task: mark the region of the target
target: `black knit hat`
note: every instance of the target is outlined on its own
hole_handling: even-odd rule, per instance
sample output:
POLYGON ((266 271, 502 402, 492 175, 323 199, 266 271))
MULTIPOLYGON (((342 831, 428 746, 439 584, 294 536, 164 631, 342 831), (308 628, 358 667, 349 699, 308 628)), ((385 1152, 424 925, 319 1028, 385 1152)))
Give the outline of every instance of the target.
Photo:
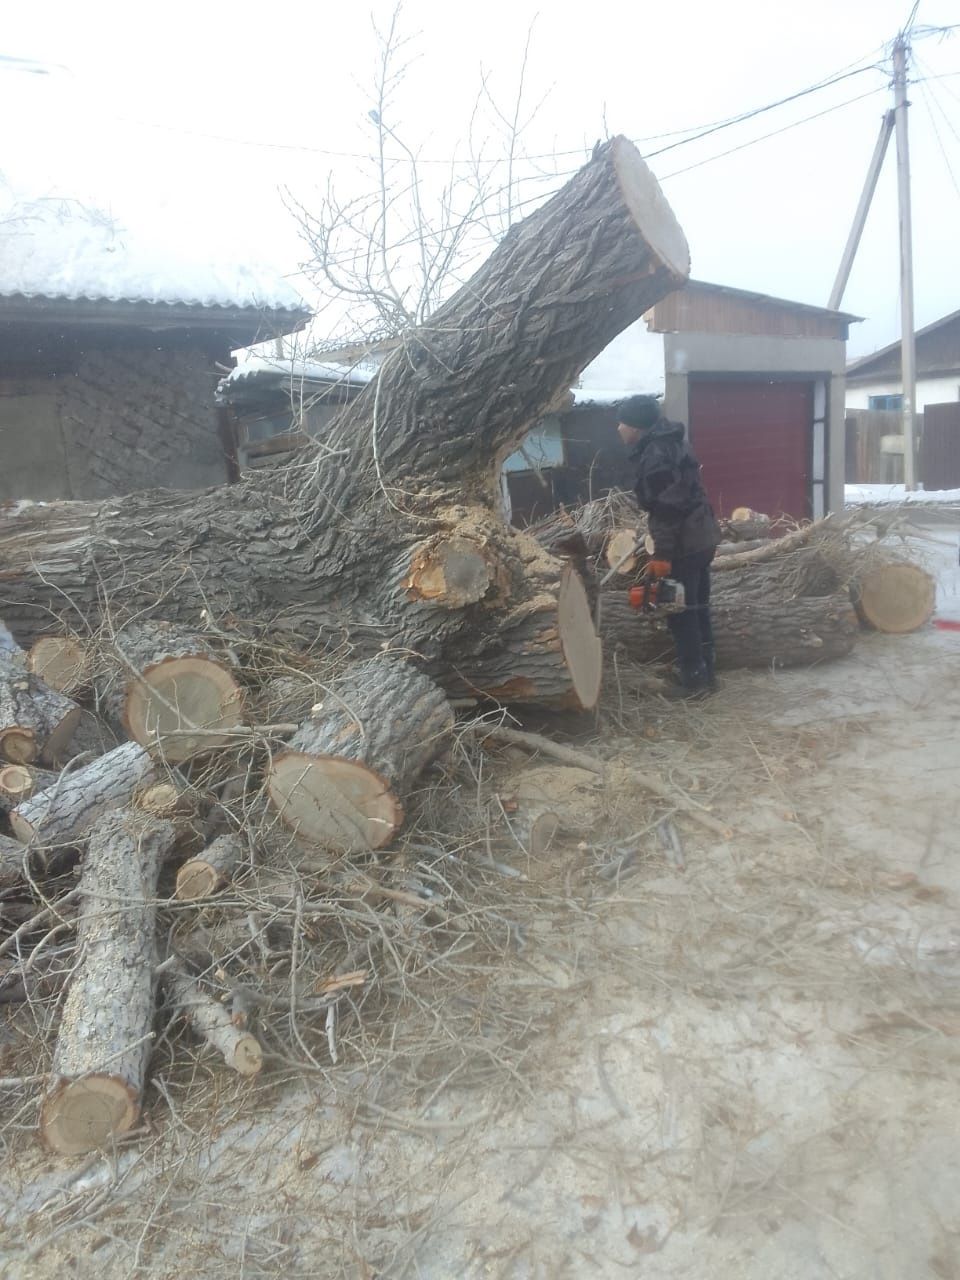
POLYGON ((636 429, 648 429, 661 419, 661 407, 658 399, 651 395, 637 395, 629 398, 622 403, 619 408, 619 422, 636 429))

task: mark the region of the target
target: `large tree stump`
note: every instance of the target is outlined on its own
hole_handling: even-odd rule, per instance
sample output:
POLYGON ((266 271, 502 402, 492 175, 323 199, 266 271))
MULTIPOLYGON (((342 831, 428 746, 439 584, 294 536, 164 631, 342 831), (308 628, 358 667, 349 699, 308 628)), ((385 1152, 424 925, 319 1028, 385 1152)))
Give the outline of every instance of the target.
POLYGON ((241 721, 242 697, 227 660, 203 637, 167 623, 137 623, 119 632, 112 646, 114 658, 106 702, 132 740, 149 747, 175 763, 222 746, 230 737, 221 731, 236 727, 241 721))
POLYGON ((10 822, 14 835, 24 843, 35 842, 49 847, 74 844, 102 813, 126 805, 138 791, 156 779, 156 767, 148 752, 136 743, 125 743, 80 769, 61 775, 48 790, 34 794, 10 813, 10 822))
POLYGON ((388 843, 403 820, 403 795, 424 767, 446 748, 454 716, 441 690, 399 657, 388 655, 357 665, 345 679, 336 683, 312 718, 304 723, 283 752, 275 756, 268 772, 267 791, 282 820, 304 841, 340 851, 359 851, 378 848, 388 843))
POLYGON ((40 1130, 47 1145, 61 1154, 76 1154, 105 1147, 132 1128, 138 1119, 154 1013, 154 995, 156 886, 162 859, 176 837, 173 826, 125 809, 102 818, 91 833, 79 886, 83 902, 78 928, 78 959, 64 1004, 48 1088, 41 1107, 40 1130))
POLYGON ((690 265, 684 236, 633 144, 619 137, 608 143, 557 194, 511 230, 474 277, 387 357, 377 377, 291 466, 203 494, 142 493, 98 503, 48 504, 0 521, 0 608, 21 640, 57 628, 58 613, 71 609, 94 627, 102 623, 106 601, 137 614, 195 625, 203 610, 222 628, 250 620, 308 644, 349 642, 360 658, 385 646, 410 653, 442 687, 522 700, 566 700, 590 707, 597 695, 600 655, 581 596, 564 575, 564 566, 528 536, 504 525, 499 515, 499 465, 613 337, 686 279, 690 265))
POLYGON ((0 650, 0 758, 15 764, 30 764, 39 759, 46 763, 57 763, 61 754, 67 747, 80 720, 80 707, 27 670, 23 655, 0 650))

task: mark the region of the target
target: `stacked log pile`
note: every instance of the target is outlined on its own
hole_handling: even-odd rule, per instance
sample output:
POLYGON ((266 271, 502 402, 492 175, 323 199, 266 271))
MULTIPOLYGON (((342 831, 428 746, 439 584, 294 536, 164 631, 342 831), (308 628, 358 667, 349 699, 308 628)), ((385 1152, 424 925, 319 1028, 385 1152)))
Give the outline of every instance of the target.
MULTIPOLYGON (((369 980, 380 911, 394 911, 405 929, 454 927, 436 890, 400 856, 383 870, 407 815, 447 770, 459 702, 594 708, 600 695, 603 645, 592 621, 599 592, 608 633, 645 659, 633 617, 621 618, 617 589, 600 590, 595 568, 623 511, 564 513, 533 534, 508 528, 498 514, 499 464, 614 336, 688 276, 684 236, 634 147, 615 138, 545 206, 514 228, 475 277, 390 356, 372 383, 290 467, 204 494, 151 492, 95 503, 49 503, 0 519, 0 611, 13 637, 0 651, 0 1003, 58 998, 39 1113, 39 1130, 50 1149, 68 1155, 111 1145, 138 1126, 153 1045, 176 1023, 241 1079, 254 1079, 269 1055, 288 1065, 291 1042, 271 1040, 274 1010, 314 1069, 315 1042, 304 1042, 303 1019, 320 1022, 332 1062, 337 1062, 337 1010, 358 1006, 369 980), (95 715, 116 744, 103 751, 73 748, 81 715, 95 715), (303 956, 334 921, 340 946, 310 969, 303 956)), ((751 642, 764 662, 811 647, 796 631, 807 610, 823 655, 841 651, 855 630, 843 569, 821 580, 823 529, 731 556, 716 577, 724 656, 751 642), (776 631, 763 581, 776 580, 785 613, 776 631), (783 587, 785 563, 803 587, 783 587)), ((541 782, 498 802, 509 838, 531 854, 546 849, 563 820, 541 782)), ((637 784, 677 809, 677 794, 645 772, 637 784)), ((561 763, 599 774, 604 762, 560 750, 561 763)), ((726 826, 691 804, 690 818, 725 839, 726 826)), ((484 831, 485 865, 500 869, 489 828, 484 831)))

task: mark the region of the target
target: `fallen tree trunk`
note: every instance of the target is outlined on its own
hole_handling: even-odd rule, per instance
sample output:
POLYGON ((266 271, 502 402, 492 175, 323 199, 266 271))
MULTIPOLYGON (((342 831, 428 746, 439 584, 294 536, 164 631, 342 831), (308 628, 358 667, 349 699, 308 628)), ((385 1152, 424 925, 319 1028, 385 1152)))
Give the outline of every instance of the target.
MULTIPOLYGON (((789 599, 759 594, 715 591, 711 609, 718 669, 765 668, 811 665, 845 656, 854 648, 858 634, 857 618, 847 593, 789 599)), ((628 603, 625 591, 604 593, 602 617, 603 639, 620 645, 629 657, 639 663, 671 661, 674 655, 672 639, 666 627, 646 621, 628 603)))
POLYGON ((117 809, 129 803, 138 791, 156 779, 156 766, 147 751, 135 743, 126 743, 80 769, 61 775, 48 790, 35 794, 11 812, 10 821, 14 835, 23 843, 34 842, 49 846, 71 845, 79 839, 97 818, 110 809, 117 809))
POLYGON ((181 762, 224 745, 230 738, 225 732, 241 723, 242 697, 227 660, 203 637, 172 624, 155 622, 130 625, 117 635, 111 647, 112 670, 105 692, 105 703, 133 741, 156 750, 172 762, 181 762))
POLYGON ((397 655, 386 655, 354 666, 349 675, 333 686, 320 706, 272 762, 267 775, 267 792, 282 821, 306 842, 345 852, 379 848, 389 842, 403 820, 402 796, 425 766, 446 748, 454 716, 440 689, 397 655))
POLYGON ((77 1154, 102 1148, 133 1128, 138 1118, 146 1065, 149 1057, 154 1004, 156 886, 162 859, 176 837, 173 826, 127 810, 106 815, 92 831, 79 886, 83 902, 78 928, 79 957, 64 1003, 49 1084, 41 1109, 40 1132, 49 1148, 62 1154, 77 1154))
POLYGON ((553 197, 512 230, 471 280, 387 357, 377 377, 290 467, 203 494, 145 493, 98 503, 48 504, 0 521, 0 604, 14 633, 27 641, 55 627, 60 612, 77 611, 91 627, 100 625, 105 602, 127 612, 192 624, 204 612, 221 627, 252 619, 309 643, 349 641, 360 658, 389 645, 418 656, 425 672, 444 686, 530 700, 565 698, 588 707, 597 698, 599 650, 576 592, 564 585, 563 566, 528 536, 505 526, 498 514, 500 461, 567 391, 586 364, 632 321, 686 279, 689 267, 686 240, 635 147, 620 137, 598 148, 593 159, 553 197))
POLYGON ((39 759, 46 763, 57 763, 61 754, 67 747, 79 723, 81 712, 75 703, 47 685, 27 670, 22 655, 3 651, 0 655, 0 758, 15 764, 30 764, 39 759))

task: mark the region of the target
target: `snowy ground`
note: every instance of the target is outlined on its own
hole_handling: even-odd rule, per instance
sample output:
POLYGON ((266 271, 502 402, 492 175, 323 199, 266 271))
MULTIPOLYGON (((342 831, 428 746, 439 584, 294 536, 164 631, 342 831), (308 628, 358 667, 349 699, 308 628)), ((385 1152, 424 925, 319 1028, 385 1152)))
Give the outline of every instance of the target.
MULTIPOLYGON (((550 1025, 530 1041, 523 1068, 498 1091, 463 1089, 438 1077, 420 1097, 373 1114, 357 1106, 368 1076, 345 1067, 318 1086, 215 1096, 203 1118, 156 1106, 162 1137, 106 1157, 72 1164, 52 1161, 30 1146, 0 1177, 0 1210, 9 1276, 279 1276, 526 1278, 642 1276, 649 1280, 946 1280, 960 1275, 960 933, 955 912, 960 895, 960 634, 931 627, 906 638, 867 636, 848 660, 805 672, 732 674, 711 704, 694 709, 646 700, 639 733, 608 726, 604 744, 634 766, 669 777, 736 829, 726 842, 675 816, 680 850, 644 831, 639 857, 617 885, 592 873, 601 831, 524 870, 552 886, 552 908, 497 980, 516 993, 518 1014, 532 993, 551 1009, 550 1025)), ((915 533, 940 577, 939 614, 960 616, 958 530, 940 524, 915 533)), ((617 787, 641 831, 650 806, 624 773, 617 787)), ((503 881, 504 914, 521 886, 503 881)))

